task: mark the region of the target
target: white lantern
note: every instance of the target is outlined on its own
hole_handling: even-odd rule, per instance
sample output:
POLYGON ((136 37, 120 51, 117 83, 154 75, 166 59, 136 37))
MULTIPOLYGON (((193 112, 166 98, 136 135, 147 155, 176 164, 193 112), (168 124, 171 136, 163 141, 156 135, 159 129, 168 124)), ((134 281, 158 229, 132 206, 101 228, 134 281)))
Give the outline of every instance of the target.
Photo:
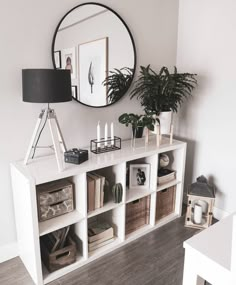
POLYGON ((185 222, 185 226, 193 228, 203 229, 208 227, 212 224, 213 210, 214 203, 215 199, 215 189, 213 186, 209 185, 207 180, 204 176, 200 176, 195 183, 191 184, 188 190, 188 201, 186 217, 185 222))

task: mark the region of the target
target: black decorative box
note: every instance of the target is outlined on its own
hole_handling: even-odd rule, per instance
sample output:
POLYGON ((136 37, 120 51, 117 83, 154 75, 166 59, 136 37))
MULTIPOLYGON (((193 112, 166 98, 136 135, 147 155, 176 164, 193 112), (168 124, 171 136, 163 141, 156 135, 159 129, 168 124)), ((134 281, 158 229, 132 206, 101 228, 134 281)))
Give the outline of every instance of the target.
POLYGON ((66 163, 80 164, 85 161, 88 160, 88 150, 85 150, 73 148, 74 149, 69 150, 64 153, 64 158, 66 163))

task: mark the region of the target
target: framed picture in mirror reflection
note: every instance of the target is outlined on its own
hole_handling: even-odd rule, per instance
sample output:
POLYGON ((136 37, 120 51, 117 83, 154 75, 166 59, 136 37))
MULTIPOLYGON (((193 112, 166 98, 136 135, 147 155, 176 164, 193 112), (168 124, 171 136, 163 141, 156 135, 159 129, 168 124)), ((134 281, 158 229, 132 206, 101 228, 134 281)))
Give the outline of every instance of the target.
POLYGON ((108 37, 99 39, 78 45, 78 72, 79 84, 80 102, 89 105, 98 106, 107 105, 107 87, 102 83, 107 76, 108 66, 108 37))
POLYGON ((55 64, 56 69, 61 69, 61 51, 57 50, 59 51, 56 51, 54 52, 55 64))
POLYGON ((80 99, 78 97, 77 86, 76 85, 72 85, 72 97, 77 100, 80 99))
POLYGON ((73 48, 67 48, 62 50, 62 56, 61 54, 62 60, 62 69, 67 69, 71 71, 71 79, 75 79, 77 77, 76 70, 77 70, 76 65, 76 51, 75 47, 71 47, 73 48))

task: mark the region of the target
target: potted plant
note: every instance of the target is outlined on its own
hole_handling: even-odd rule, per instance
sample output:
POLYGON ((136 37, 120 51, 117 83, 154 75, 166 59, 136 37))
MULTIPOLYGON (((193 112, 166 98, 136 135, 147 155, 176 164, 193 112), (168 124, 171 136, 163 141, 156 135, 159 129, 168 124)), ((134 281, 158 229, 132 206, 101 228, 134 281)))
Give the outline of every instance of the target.
POLYGON ((146 126, 149 130, 154 131, 154 127, 156 122, 156 119, 152 116, 149 114, 139 115, 131 113, 124 113, 118 119, 121 124, 125 124, 128 127, 130 125, 132 126, 133 136, 137 138, 141 138, 143 134, 143 130, 146 126))
POLYGON ((161 119, 160 114, 167 111, 169 116, 174 112, 177 112, 179 108, 185 99, 192 95, 192 92, 195 87, 197 83, 196 74, 184 73, 178 73, 177 69, 178 68, 174 67, 174 73, 170 73, 167 67, 162 67, 158 73, 151 69, 150 64, 146 67, 141 66, 140 74, 138 78, 134 84, 134 88, 131 93, 130 96, 131 99, 135 97, 139 100, 144 109, 145 112, 153 113, 161 119))

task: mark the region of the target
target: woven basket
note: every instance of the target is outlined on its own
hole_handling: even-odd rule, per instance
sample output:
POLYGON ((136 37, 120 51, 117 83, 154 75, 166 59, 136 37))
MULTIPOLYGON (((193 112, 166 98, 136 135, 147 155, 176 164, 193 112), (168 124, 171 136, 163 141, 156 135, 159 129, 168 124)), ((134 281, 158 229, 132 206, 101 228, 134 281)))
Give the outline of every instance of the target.
POLYGON ((136 200, 126 205, 126 234, 128 234, 136 230, 146 224, 149 224, 150 210, 150 196, 140 199, 136 200))
POLYGON ((161 191, 157 192, 156 211, 156 221, 158 221, 163 218, 169 215, 174 212, 175 208, 175 202, 176 190, 176 186, 172 186, 161 191))

